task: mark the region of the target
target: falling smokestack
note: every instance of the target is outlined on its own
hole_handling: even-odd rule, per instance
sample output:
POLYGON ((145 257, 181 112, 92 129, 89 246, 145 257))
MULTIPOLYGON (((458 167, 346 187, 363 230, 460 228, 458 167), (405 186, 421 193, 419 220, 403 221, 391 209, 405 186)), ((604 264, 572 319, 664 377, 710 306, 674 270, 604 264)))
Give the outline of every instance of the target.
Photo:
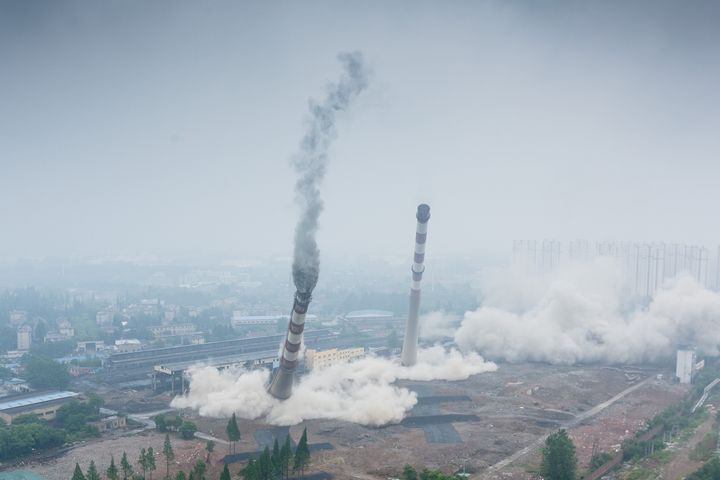
POLYGON ((425 247, 427 235, 427 226, 430 216, 430 207, 426 204, 420 204, 417 209, 416 218, 417 218, 416 237, 414 255, 414 261, 412 267, 412 280, 410 294, 409 311, 406 326, 402 354, 402 365, 409 366, 415 365, 417 358, 419 309, 420 305, 421 289, 421 282, 424 269, 424 265, 425 247))
POLYGON ((289 325, 285 343, 283 348, 279 366, 275 372, 268 390, 270 394, 279 399, 286 399, 291 396, 294 377, 294 373, 297 366, 299 352, 302 341, 302 334, 304 327, 305 318, 311 298, 310 293, 303 293, 296 291, 289 325))
POLYGON ((296 199, 301 209, 295 232, 292 274, 296 291, 286 339, 280 358, 279 366, 274 372, 267 391, 276 398, 285 400, 291 396, 295 370, 301 345, 305 318, 313 290, 318 280, 320 264, 320 254, 316 240, 319 216, 323 206, 319 187, 325 174, 328 158, 328 148, 337 135, 335 126, 336 114, 346 110, 353 99, 367 87, 367 73, 362 54, 358 52, 340 53, 338 57, 344 67, 344 73, 338 82, 328 85, 326 98, 320 104, 311 100, 308 127, 300 145, 300 150, 292 162, 298 175, 295 187, 296 199))

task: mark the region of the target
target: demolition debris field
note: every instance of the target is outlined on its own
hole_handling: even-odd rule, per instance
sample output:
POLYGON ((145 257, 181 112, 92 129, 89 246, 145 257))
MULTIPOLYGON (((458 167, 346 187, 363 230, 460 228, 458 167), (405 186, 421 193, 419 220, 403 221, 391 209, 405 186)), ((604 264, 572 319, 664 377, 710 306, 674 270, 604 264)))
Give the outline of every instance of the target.
MULTIPOLYGON (((609 451, 642 427, 645 421, 682 396, 687 387, 668 382, 672 372, 660 372, 657 368, 582 366, 556 366, 540 364, 501 364, 496 372, 479 374, 464 381, 401 382, 400 385, 418 393, 418 404, 400 424, 374 428, 333 420, 312 420, 288 429, 273 427, 257 421, 240 421, 241 438, 236 447, 238 458, 246 458, 277 436, 282 443, 287 431, 297 442, 304 427, 308 429, 309 442, 318 446, 313 453, 311 472, 328 472, 336 478, 385 478, 398 475, 405 463, 420 467, 436 468, 449 472, 464 468, 470 473, 482 474, 486 469, 536 441, 549 432, 567 426, 577 447, 579 466, 587 465, 594 443, 600 451, 609 451), (589 419, 579 422, 576 417, 646 379, 648 380, 589 419)), ((78 458, 96 458, 102 465, 111 452, 120 456, 125 449, 130 457, 136 457, 135 447, 150 443, 158 452, 162 447, 162 435, 148 430, 139 437, 115 437, 89 441, 58 458, 30 467, 51 480, 65 479, 78 458)), ((529 469, 540 460, 536 449, 486 476, 490 478, 527 478, 529 469)), ((191 462, 204 455, 204 440, 183 441, 174 439, 179 463, 173 467, 189 470, 191 462)), ((198 418, 195 412, 187 410, 182 413, 196 421, 201 432, 224 439, 227 419, 198 418)), ((220 468, 229 446, 219 443, 216 448, 209 474, 220 468)), ((156 407, 161 397, 153 397, 148 391, 145 403, 156 407)), ((233 462, 230 469, 235 474, 242 466, 243 462, 233 462)))

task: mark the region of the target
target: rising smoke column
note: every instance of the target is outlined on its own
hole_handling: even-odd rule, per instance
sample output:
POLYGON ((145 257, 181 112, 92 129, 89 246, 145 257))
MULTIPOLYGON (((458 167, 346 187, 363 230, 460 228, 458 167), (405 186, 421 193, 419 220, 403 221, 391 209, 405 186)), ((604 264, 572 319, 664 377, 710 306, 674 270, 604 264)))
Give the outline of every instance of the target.
POLYGON ((335 125, 337 112, 345 111, 352 100, 368 86, 368 73, 361 52, 339 53, 338 58, 343 65, 344 73, 339 82, 329 85, 327 95, 321 104, 311 100, 308 129, 300 143, 300 152, 292 161, 298 177, 295 187, 296 198, 301 210, 295 233, 293 267, 293 281, 298 292, 311 293, 317 283, 319 272, 319 251, 316 240, 318 221, 323 205, 319 188, 326 172, 329 146, 338 135, 335 125))
POLYGON ((319 188, 326 171, 329 146, 337 136, 335 125, 336 113, 346 110, 352 100, 367 87, 367 74, 361 53, 341 53, 338 57, 344 68, 344 73, 339 82, 328 85, 327 95, 322 103, 311 102, 308 128, 300 144, 300 151, 292 161, 298 176, 295 188, 296 198, 301 210, 295 233, 294 254, 292 270, 296 291, 286 339, 280 358, 280 366, 275 372, 268 388, 269 393, 279 399, 286 399, 290 397, 301 344, 305 318, 313 290, 317 282, 319 273, 319 251, 316 240, 319 216, 323 205, 319 188))

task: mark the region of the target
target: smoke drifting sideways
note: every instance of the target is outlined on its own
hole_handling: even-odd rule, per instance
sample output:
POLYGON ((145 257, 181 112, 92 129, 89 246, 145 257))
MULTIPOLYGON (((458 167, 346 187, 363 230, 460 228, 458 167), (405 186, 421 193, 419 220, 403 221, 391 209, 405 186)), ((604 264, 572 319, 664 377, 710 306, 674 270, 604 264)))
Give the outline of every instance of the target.
POLYGON ((266 392, 267 371, 232 369, 220 371, 213 367, 199 366, 190 370, 190 392, 185 396, 176 397, 170 405, 175 408, 194 408, 203 416, 226 417, 234 413, 244 419, 264 418, 268 423, 278 425, 293 425, 309 419, 331 419, 342 420, 369 426, 379 426, 400 422, 417 402, 416 393, 394 384, 397 380, 429 381, 438 379, 451 380, 463 380, 472 375, 497 370, 494 363, 485 361, 475 353, 463 355, 457 350, 446 350, 441 346, 419 350, 418 363, 411 367, 403 367, 398 360, 371 356, 352 362, 312 371, 303 377, 294 388, 292 401, 279 401, 266 392))
POLYGON ((337 112, 346 110, 352 100, 368 86, 368 71, 361 52, 339 53, 338 57, 345 71, 338 82, 328 85, 326 98, 320 103, 310 100, 310 115, 306 132, 301 142, 299 153, 294 157, 292 162, 298 176, 295 188, 296 200, 301 210, 295 233, 293 268, 293 281, 299 293, 310 294, 317 283, 319 271, 319 251, 316 241, 319 217, 323 207, 319 187, 326 173, 329 146, 337 136, 335 124, 337 112))
POLYGON ((546 275, 529 275, 515 268, 491 274, 486 282, 484 306, 475 311, 466 313, 454 339, 462 351, 476 351, 490 359, 512 362, 535 361, 556 364, 592 363, 617 364, 653 362, 672 359, 678 346, 695 346, 701 354, 717 355, 720 342, 720 294, 706 289, 689 275, 682 274, 666 282, 654 295, 645 308, 634 304, 620 266, 611 259, 600 258, 590 262, 567 265, 554 273, 546 275))

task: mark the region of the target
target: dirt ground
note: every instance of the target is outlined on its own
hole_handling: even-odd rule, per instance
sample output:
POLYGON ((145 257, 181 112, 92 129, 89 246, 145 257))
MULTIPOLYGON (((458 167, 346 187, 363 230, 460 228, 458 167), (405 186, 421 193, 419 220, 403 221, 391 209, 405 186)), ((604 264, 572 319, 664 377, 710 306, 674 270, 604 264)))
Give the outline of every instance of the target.
MULTIPOLYGON (((326 471, 338 478, 385 478, 399 475, 405 463, 450 472, 465 468, 468 473, 480 472, 575 418, 579 414, 648 377, 653 377, 653 381, 633 392, 588 421, 569 430, 577 446, 580 465, 586 465, 596 438, 599 450, 610 450, 641 427, 644 421, 681 396, 686 389, 654 378, 659 369, 615 368, 593 366, 567 367, 537 364, 503 365, 495 372, 480 374, 463 381, 401 382, 401 385, 416 391, 421 401, 411 413, 412 419, 404 424, 375 428, 331 420, 312 420, 290 428, 289 432, 296 441, 306 426, 310 444, 329 443, 333 448, 313 453, 311 471, 326 471), (450 418, 450 413, 464 416, 450 418)), ((124 449, 134 461, 140 447, 152 446, 159 453, 165 436, 151 431, 135 437, 107 438, 82 445, 60 458, 29 468, 51 480, 66 480, 78 458, 83 466, 93 457, 103 471, 106 467, 113 452, 118 460, 124 449)), ((236 448, 238 453, 258 451, 258 438, 266 438, 273 427, 257 421, 240 421, 241 439, 236 448)), ((183 441, 177 438, 174 442, 177 456, 173 469, 182 468, 187 471, 195 460, 205 454, 205 441, 183 441)), ((537 462, 537 456, 530 454, 499 472, 498 478, 528 478, 528 472, 537 462)), ((201 432, 224 439, 227 419, 194 418, 201 432)), ((217 478, 222 458, 228 451, 228 445, 217 444, 208 478, 217 478)), ((156 409, 170 398, 143 398, 139 395, 130 397, 135 409, 143 405, 156 409)), ((156 479, 164 475, 164 460, 159 457, 156 479)), ((230 465, 233 475, 244 465, 241 461, 230 465)), ((196 417, 195 412, 185 411, 185 415, 196 417)))

